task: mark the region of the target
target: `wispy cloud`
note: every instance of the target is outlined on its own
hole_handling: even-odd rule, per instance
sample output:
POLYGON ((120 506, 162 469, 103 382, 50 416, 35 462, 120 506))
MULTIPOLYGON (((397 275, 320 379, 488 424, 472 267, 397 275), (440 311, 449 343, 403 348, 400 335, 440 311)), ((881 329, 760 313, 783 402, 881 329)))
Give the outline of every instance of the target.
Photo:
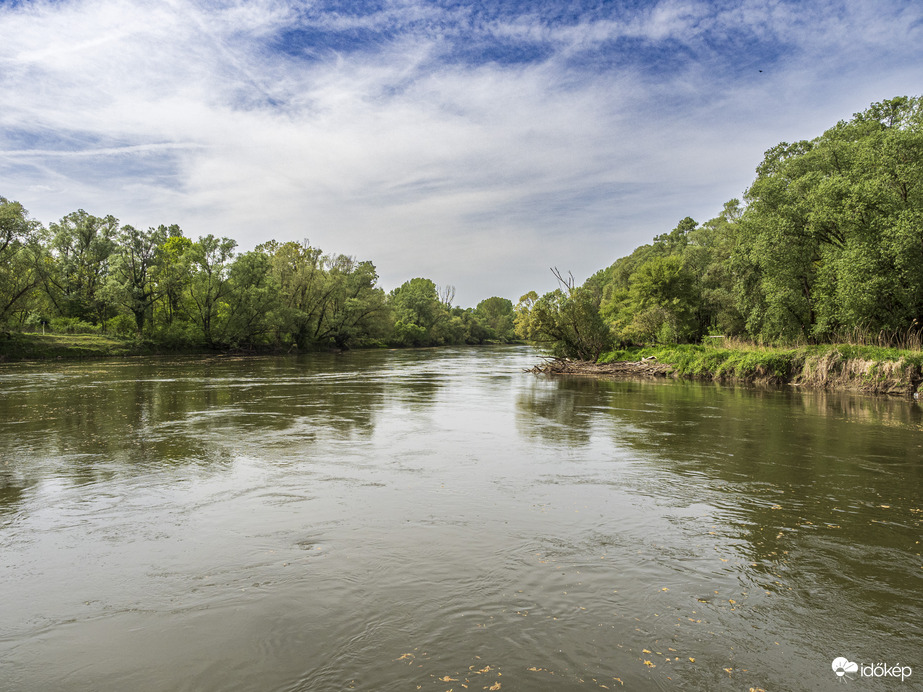
POLYGON ((389 287, 415 274, 457 285, 462 302, 548 287, 552 263, 587 276, 688 214, 703 221, 744 190, 763 151, 782 139, 810 137, 870 102, 918 90, 923 62, 920 9, 915 2, 681 2, 592 4, 522 2, 520 9, 414 1, 378 3, 367 11, 358 3, 224 2, 80 0, 0 5, 0 87, 5 95, 0 122, 0 194, 17 199, 47 223, 78 207, 140 225, 178 222, 193 236, 208 233, 233 236, 244 248, 268 238, 309 238, 321 247, 374 259, 389 287))

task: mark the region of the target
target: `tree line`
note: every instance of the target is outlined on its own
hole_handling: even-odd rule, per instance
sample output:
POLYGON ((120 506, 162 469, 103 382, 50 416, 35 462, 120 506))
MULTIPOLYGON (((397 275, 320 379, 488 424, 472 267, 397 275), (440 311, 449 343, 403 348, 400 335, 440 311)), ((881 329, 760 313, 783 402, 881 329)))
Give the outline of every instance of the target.
POLYGON ((524 338, 551 340, 562 355, 591 359, 613 347, 644 343, 691 343, 715 334, 778 343, 835 341, 847 334, 896 334, 923 326, 923 100, 919 97, 898 97, 878 103, 831 128, 815 139, 778 145, 767 151, 743 200, 731 199, 716 217, 701 224, 687 216, 672 229, 590 277, 582 286, 557 272, 561 287, 540 297, 534 291, 522 297, 515 309, 516 332, 524 338))
POLYGON ((45 227, 31 218, 20 203, 0 197, 0 327, 6 330, 48 330, 65 333, 97 332, 120 337, 145 339, 168 348, 206 347, 223 348, 341 349, 372 346, 417 346, 506 342, 515 338, 512 301, 498 297, 487 298, 472 309, 453 306, 454 288, 441 288, 427 278, 413 278, 387 294, 379 285, 375 264, 340 254, 327 254, 306 242, 265 242, 249 252, 237 252, 235 240, 208 235, 192 241, 176 224, 143 230, 119 222, 114 216, 96 217, 80 209, 45 227))

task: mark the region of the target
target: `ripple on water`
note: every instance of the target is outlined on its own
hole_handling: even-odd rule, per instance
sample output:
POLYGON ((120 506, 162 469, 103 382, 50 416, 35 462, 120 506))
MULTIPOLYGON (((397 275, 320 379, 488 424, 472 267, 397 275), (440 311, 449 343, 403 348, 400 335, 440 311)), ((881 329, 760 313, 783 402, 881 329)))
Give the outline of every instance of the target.
POLYGON ((913 658, 920 638, 919 533, 918 421, 895 404, 847 405, 828 399, 686 384, 555 380, 524 374, 535 352, 517 348, 379 352, 285 358, 57 366, 51 375, 5 369, 0 397, 0 481, 13 490, 0 496, 4 610, 0 646, 7 676, 21 689, 245 690, 438 689, 567 690, 590 689, 822 689, 831 682, 829 651, 874 660, 913 658))

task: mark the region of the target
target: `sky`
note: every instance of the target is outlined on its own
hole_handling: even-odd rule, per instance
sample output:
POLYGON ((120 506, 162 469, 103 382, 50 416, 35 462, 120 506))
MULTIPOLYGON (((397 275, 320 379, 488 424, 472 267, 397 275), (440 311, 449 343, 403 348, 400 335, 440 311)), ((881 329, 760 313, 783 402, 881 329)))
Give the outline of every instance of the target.
POLYGON ((243 252, 266 240, 307 240, 316 247, 374 261, 386 290, 419 275, 456 288, 456 304, 469 307, 494 294, 514 300, 531 289, 541 293, 556 287, 551 266, 581 281, 689 216, 701 223, 719 214, 725 201, 744 194, 765 151, 780 142, 812 138, 878 100, 923 93, 923 4, 915 0, 726 1, 554 0, 375 0, 371 1, 207 0, 0 0, 0 196, 19 201, 44 225, 78 209, 143 228, 176 222, 191 239, 210 234, 234 238, 243 252))

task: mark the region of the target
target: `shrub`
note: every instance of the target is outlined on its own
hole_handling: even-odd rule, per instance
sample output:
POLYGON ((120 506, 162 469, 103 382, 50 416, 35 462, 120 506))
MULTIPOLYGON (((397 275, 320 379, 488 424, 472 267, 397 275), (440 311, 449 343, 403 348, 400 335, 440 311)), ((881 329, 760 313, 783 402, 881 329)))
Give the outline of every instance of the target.
POLYGON ((66 334, 80 334, 99 333, 100 329, 98 325, 93 325, 83 320, 73 317, 55 317, 50 322, 50 329, 54 332, 66 334))

